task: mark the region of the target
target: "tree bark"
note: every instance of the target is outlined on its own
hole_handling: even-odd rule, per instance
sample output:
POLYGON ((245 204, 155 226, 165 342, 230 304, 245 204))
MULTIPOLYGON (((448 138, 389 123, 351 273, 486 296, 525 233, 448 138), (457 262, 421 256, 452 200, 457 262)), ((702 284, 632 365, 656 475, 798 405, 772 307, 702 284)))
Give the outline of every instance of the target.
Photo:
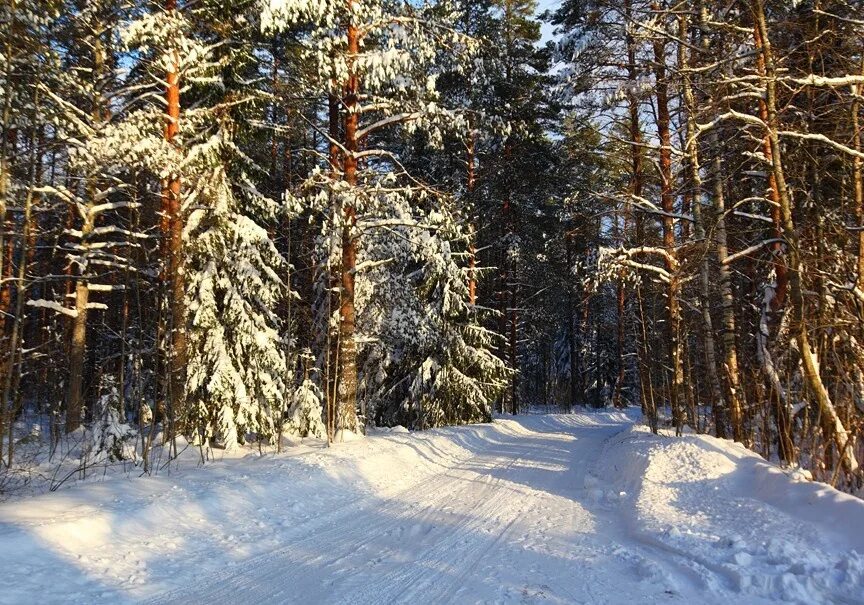
MULTIPOLYGON (((787 267, 783 260, 783 244, 778 241, 771 245, 773 256, 773 264, 776 280, 772 302, 772 309, 776 312, 783 308, 787 295, 789 278, 787 267)), ((781 203, 776 174, 772 171, 768 174, 771 209, 771 215, 773 222, 771 237, 773 240, 781 240, 783 227, 781 212, 781 203)), ((773 149, 768 134, 763 139, 763 153, 770 166, 772 162, 773 149)), ((766 57, 762 54, 757 54, 757 70, 761 77, 766 77, 766 57)), ((767 123, 769 119, 768 105, 764 98, 760 98, 759 103, 760 118, 767 123)), ((757 25, 754 29, 754 41, 757 48, 763 48, 762 40, 763 34, 757 25)))
MULTIPOLYGON (((356 325, 355 292, 355 271, 357 255, 357 244, 355 232, 356 208, 351 204, 343 201, 341 205, 342 235, 340 306, 338 400, 335 431, 361 431, 357 414, 357 352, 355 336, 356 325)), ((352 188, 357 185, 357 162, 356 153, 359 149, 357 134, 359 124, 358 99, 360 82, 354 66, 359 50, 359 31, 354 22, 350 20, 347 26, 348 78, 344 88, 343 106, 346 115, 344 133, 345 143, 343 179, 352 188)), ((355 4, 355 0, 348 0, 349 14, 355 4)))
MULTIPOLYGON (((676 432, 680 434, 684 421, 680 399, 684 389, 684 374, 682 345, 680 339, 680 306, 679 295, 680 285, 677 273, 675 223, 673 218, 675 197, 673 190, 672 149, 670 124, 671 120, 669 108, 669 86, 666 70, 666 39, 658 36, 653 43, 656 82, 657 128, 660 143, 659 156, 659 163, 661 182, 661 206, 664 213, 663 220, 663 245, 666 252, 665 258, 665 267, 670 276, 667 286, 667 337, 670 353, 671 371, 672 375, 669 387, 669 393, 673 424, 676 428, 676 432)), ((654 3, 653 10, 660 12, 662 7, 654 3)))
MULTIPOLYGON (((168 438, 175 436, 174 421, 186 413, 186 375, 187 357, 185 271, 185 255, 183 239, 184 222, 181 194, 181 180, 179 174, 172 174, 164 181, 162 190, 163 236, 166 242, 167 266, 167 288, 170 323, 170 350, 168 368, 168 438)), ((175 48, 171 52, 173 59, 173 67, 166 75, 166 103, 167 121, 164 137, 169 144, 176 144, 181 114, 180 93, 179 52, 175 48)), ((176 0, 166 0, 165 7, 169 12, 178 10, 176 0)))
MULTIPOLYGON (((326 294, 326 319, 324 324, 325 336, 325 368, 324 375, 328 442, 333 443, 336 427, 337 390, 339 373, 338 368, 338 329, 335 334, 331 327, 330 320, 335 300, 334 292, 339 291, 339 279, 331 269, 327 278, 330 282, 326 294)), ((337 85, 332 83, 333 90, 328 94, 328 133, 329 137, 328 154, 328 160, 330 165, 331 177, 334 181, 341 178, 342 171, 341 150, 338 143, 341 136, 341 119, 340 108, 341 96, 336 93, 337 85)), ((335 198, 332 203, 333 211, 341 217, 341 203, 335 198)), ((314 292, 314 281, 310 286, 310 292, 314 292)), ((325 253, 330 256, 331 249, 329 246, 325 253)), ((335 236, 331 234, 330 242, 335 236)), ((328 268, 331 261, 327 260, 328 268)))
MULTIPOLYGON (((625 40, 627 51, 628 92, 627 96, 629 117, 631 174, 628 189, 634 200, 643 196, 643 174, 642 137, 639 102, 636 92, 638 81, 636 57, 637 45, 630 23, 632 19, 632 4, 630 0, 624 0, 625 40)), ((641 404, 643 411, 648 417, 650 425, 655 432, 657 425, 653 386, 648 369, 648 356, 646 322, 642 300, 642 284, 637 282, 634 293, 636 297, 637 327, 636 331, 641 404)), ((636 241, 640 242, 644 241, 644 219, 640 214, 634 213, 634 225, 636 233, 636 241)), ((641 254, 636 260, 642 261, 641 254)))
POLYGON ((580 394, 578 376, 580 371, 578 343, 576 331, 576 297, 574 281, 570 275, 574 264, 573 233, 565 233, 565 247, 567 267, 567 317, 568 321, 567 332, 569 352, 569 368, 570 372, 569 391, 570 398, 567 408, 568 413, 584 398, 584 393, 580 394))
MULTIPOLYGON (((473 205, 473 198, 476 182, 476 171, 475 167, 476 159, 476 135, 469 119, 469 129, 466 153, 467 174, 466 181, 466 189, 469 205, 473 205)), ((475 232, 473 220, 470 225, 468 257, 469 262, 468 273, 468 286, 469 304, 473 306, 476 304, 477 296, 476 261, 475 232)))
MULTIPOLYGON (((12 228, 7 222, 8 195, 11 181, 9 154, 11 124, 12 92, 12 79, 14 47, 13 42, 16 25, 17 0, 10 0, 9 7, 10 20, 7 25, 4 49, 6 84, 2 116, 2 126, 3 130, 0 134, 0 281, 0 332, 0 345, 4 344, 7 336, 7 320, 11 303, 12 277, 12 261, 13 243, 10 236, 7 242, 7 230, 12 228)), ((0 400, 0 435, 3 435, 3 421, 5 413, 6 399, 0 400)), ((0 384, 5 378, 5 361, 0 354, 0 384)))
MULTIPOLYGON (((864 160, 858 155, 853 158, 853 177, 855 206, 859 229, 858 234, 858 257, 856 286, 864 292, 864 160)), ((861 99, 864 94, 864 85, 854 85, 851 109, 851 117, 853 133, 853 148, 860 154, 864 148, 864 135, 860 119, 861 99)), ((864 76, 864 58, 861 59, 860 75, 864 76)))
POLYGON ((622 391, 625 378, 625 308, 626 298, 625 283, 622 274, 619 274, 616 286, 616 333, 617 374, 615 382, 613 398, 613 406, 617 408, 625 407, 622 401, 622 391))
MULTIPOLYGON (((97 203, 98 187, 96 174, 88 174, 86 180, 86 191, 87 199, 85 215, 81 230, 81 237, 77 271, 79 275, 75 283, 75 312, 71 333, 69 352, 69 379, 66 398, 66 420, 65 429, 67 433, 75 431, 81 424, 83 407, 83 380, 86 359, 90 269, 89 260, 95 219, 93 208, 97 203)), ((91 41, 93 63, 91 76, 96 83, 103 75, 105 67, 105 54, 99 33, 94 29, 91 41)), ((96 129, 104 120, 104 102, 97 88, 92 100, 91 119, 96 129)))
MULTIPOLYGON (((686 154, 690 185, 692 189, 692 207, 696 239, 707 247, 699 266, 700 304, 703 333, 703 345, 710 392, 712 398, 711 403, 717 436, 722 438, 726 437, 725 420, 721 404, 723 400, 717 368, 714 334, 714 326, 710 308, 711 294, 711 279, 708 253, 711 243, 706 237, 705 224, 702 213, 702 182, 696 119, 696 100, 693 89, 691 63, 683 43, 678 43, 679 69, 682 80, 683 95, 686 114, 686 154)), ((689 21, 686 14, 680 14, 679 19, 679 41, 689 40, 689 21)))
POLYGON ((726 375, 726 401, 734 441, 745 443, 746 438, 743 423, 742 391, 736 339, 737 330, 735 312, 735 299, 732 281, 732 273, 727 263, 728 247, 725 212, 725 199, 723 183, 722 160, 720 156, 719 138, 714 134, 711 143, 716 148, 712 166, 713 190, 713 205, 717 220, 714 230, 715 255, 718 263, 720 296, 722 319, 722 336, 724 356, 724 367, 726 375))
MULTIPOLYGON (((38 171, 37 165, 39 160, 38 153, 37 138, 35 133, 39 103, 39 87, 34 87, 33 105, 34 111, 34 125, 31 133, 28 188, 24 201, 23 225, 20 235, 19 248, 21 256, 16 275, 17 289, 11 332, 7 366, 3 375, 3 389, 0 410, 0 415, 6 415, 5 405, 8 405, 7 429, 8 433, 8 451, 6 461, 7 466, 11 466, 14 454, 14 423, 20 401, 18 387, 20 380, 23 358, 23 332, 25 315, 24 310, 27 287, 27 271, 30 260, 34 193, 38 171)), ((0 441, 2 441, 2 432, 0 432, 0 441)))

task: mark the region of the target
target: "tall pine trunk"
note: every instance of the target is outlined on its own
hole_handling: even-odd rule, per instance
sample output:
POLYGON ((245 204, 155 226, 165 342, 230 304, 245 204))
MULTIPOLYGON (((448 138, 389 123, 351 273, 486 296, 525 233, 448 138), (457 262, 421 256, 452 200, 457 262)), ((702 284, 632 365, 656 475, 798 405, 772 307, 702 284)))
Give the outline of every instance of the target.
MULTIPOLYGON (((89 284, 91 238, 95 229, 93 208, 97 203, 98 187, 95 173, 86 178, 86 209, 81 231, 78 271, 74 294, 75 304, 69 351, 69 380, 66 397, 66 432, 72 432, 81 425, 83 406, 83 380, 85 369, 87 342, 87 330, 90 289, 89 284)), ((91 75, 97 86, 92 99, 91 119, 96 129, 104 120, 104 108, 98 84, 105 71, 105 52, 98 33, 94 33, 91 43, 93 67, 91 75)))
MULTIPOLYGON (((165 243, 164 250, 167 257, 167 273, 166 277, 170 327, 170 348, 168 368, 167 392, 169 439, 175 435, 174 422, 186 412, 186 376, 187 356, 185 274, 185 255, 183 239, 184 222, 181 198, 181 182, 179 174, 171 174, 163 184, 161 203, 163 216, 162 226, 165 243)), ((171 52, 173 59, 172 69, 166 74, 166 90, 165 94, 167 122, 164 137, 169 144, 175 144, 181 115, 180 94, 179 52, 174 48, 171 52)), ((165 8, 168 12, 177 10, 177 0, 166 0, 165 8)))
MULTIPOLYGON (((331 327, 330 320, 335 300, 334 292, 339 292, 339 279, 331 269, 326 277, 329 281, 325 296, 326 314, 324 324, 325 335, 324 340, 324 376, 328 441, 332 443, 335 434, 336 418, 338 374, 338 328, 335 332, 331 327)), ((337 94, 337 84, 332 82, 332 89, 328 96, 328 133, 329 137, 328 156, 332 179, 340 179, 342 170, 341 151, 339 144, 341 133, 341 116, 340 112, 341 94, 337 94)), ((334 200, 332 204, 335 213, 341 215, 341 205, 334 200)), ((330 247, 326 251, 328 257, 327 266, 330 267, 330 247)), ((330 234, 330 241, 332 246, 334 234, 330 234)), ((314 281, 310 290, 314 292, 314 281)))
MULTIPOLYGON (((355 231, 356 219, 356 209, 353 204, 343 201, 341 205, 342 238, 339 341, 338 357, 339 367, 337 394, 338 399, 335 429, 356 432, 360 430, 357 412, 357 391, 358 375, 357 366, 355 288, 355 272, 357 256, 357 244, 355 231)), ((352 190, 357 184, 357 161, 356 154, 359 149, 357 134, 359 123, 358 103, 359 81, 354 65, 360 51, 359 42, 360 33, 352 20, 347 26, 348 78, 345 85, 343 101, 346 116, 344 129, 345 149, 343 167, 343 178, 352 190)), ((355 0, 349 0, 349 9, 355 5, 355 0)))
MULTIPOLYGON (((13 42, 16 25, 17 7, 17 0, 9 0, 9 21, 6 25, 4 52, 6 81, 7 90, 5 91, 2 115, 2 133, 0 133, 0 346, 0 385, 6 379, 5 373, 8 364, 2 352, 7 350, 11 358, 11 347, 6 346, 7 334, 6 319, 9 315, 12 283, 12 269, 11 265, 13 247, 11 237, 7 240, 7 230, 11 231, 11 226, 7 221, 8 196, 11 183, 10 167, 10 133, 12 129, 11 117, 12 105, 12 83, 13 55, 14 49, 13 42)), ((2 435, 7 402, 5 398, 0 401, 0 435, 2 435)))
MULTIPOLYGON (((669 386, 669 396, 673 422, 677 432, 681 432, 684 421, 681 399, 684 389, 683 351, 680 336, 680 324, 681 320, 679 295, 680 283, 677 274, 676 243, 674 215, 674 201, 672 160, 671 121, 669 106, 669 86, 666 67, 666 41, 663 37, 655 39, 653 43, 656 82, 657 128, 660 145, 659 154, 659 163, 661 183, 661 207, 663 211, 663 240, 665 267, 669 275, 667 286, 666 316, 667 322, 666 328, 672 374, 669 386)), ((660 12, 661 8, 656 3, 653 10, 660 12)))
MULTIPOLYGON (((794 448, 790 428, 789 408, 785 390, 780 382, 771 352, 772 338, 771 332, 783 310, 788 295, 789 283, 789 270, 784 258, 783 231, 783 221, 781 213, 781 202, 776 173, 772 168, 768 175, 768 190, 772 223, 771 234, 772 265, 775 278, 774 285, 766 287, 762 308, 762 314, 757 342, 762 370, 767 379, 769 388, 769 397, 772 402, 778 432, 779 454, 782 460, 788 463, 794 462, 794 448)), ((769 135, 765 134, 762 142, 763 154, 770 166, 773 160, 773 151, 769 135)), ((757 53, 757 72, 763 79, 767 76, 765 54, 757 53)), ((759 98, 759 116, 763 122, 768 123, 769 113, 766 99, 759 98)), ((763 33, 759 28, 758 23, 754 23, 754 42, 757 49, 763 48, 763 33)))
POLYGON ((575 259, 573 237, 574 233, 569 232, 565 234, 565 247, 567 267, 567 322, 567 332, 569 355, 569 370, 570 374, 569 387, 569 403, 567 407, 568 412, 572 411, 574 406, 584 402, 584 393, 580 389, 581 382, 579 378, 580 370, 578 340, 576 330, 577 319, 576 314, 577 309, 575 280, 570 277, 575 259))
MULTIPOLYGON (((466 184, 466 191, 469 205, 473 205, 473 196, 476 184, 476 135, 471 121, 469 118, 469 127, 468 140, 466 150, 466 163, 467 167, 466 184)), ((473 306, 476 304, 477 296, 476 261, 476 239, 473 217, 469 227, 469 235, 470 239, 469 244, 468 255, 468 286, 469 304, 473 306)))
MULTIPOLYGON (((12 323, 7 364, 3 377, 3 389, 0 401, 4 403, 0 408, 0 415, 6 413, 4 407, 8 404, 7 431, 7 466, 12 466, 15 441, 13 432, 15 418, 20 408, 20 396, 19 385, 22 371, 23 355, 24 324, 25 316, 24 308, 28 285, 28 271, 32 250, 34 190, 37 184, 39 155, 39 148, 37 144, 36 125, 38 121, 39 91, 38 85, 33 92, 33 126, 31 130, 30 143, 28 190, 24 197, 23 222, 19 238, 20 259, 16 274, 16 287, 15 308, 11 319, 12 323)), ((2 443, 2 432, 0 432, 0 443, 2 443)))
MULTIPOLYGON (((638 83, 638 73, 636 59, 637 43, 630 24, 632 17, 632 4, 630 0, 624 0, 625 40, 627 49, 628 105, 629 120, 631 173, 628 191, 634 201, 642 197, 644 180, 643 176, 642 133, 638 98, 636 94, 638 83)), ((637 281, 635 288, 637 323, 636 332, 641 406, 652 428, 656 433, 657 422, 653 385, 650 375, 645 314, 644 310, 641 281, 637 281)), ((644 218, 638 213, 634 213, 636 242, 644 242, 644 218)), ((640 254, 636 260, 642 261, 640 254)))

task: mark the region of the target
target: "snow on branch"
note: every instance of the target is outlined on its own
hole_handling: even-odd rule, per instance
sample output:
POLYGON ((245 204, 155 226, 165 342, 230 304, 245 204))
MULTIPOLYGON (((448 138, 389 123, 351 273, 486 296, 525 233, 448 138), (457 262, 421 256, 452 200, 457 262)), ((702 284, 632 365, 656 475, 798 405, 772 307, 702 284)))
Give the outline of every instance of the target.
POLYGON ((369 260, 359 263, 351 270, 351 273, 355 275, 364 271, 372 270, 372 269, 392 263, 396 259, 392 258, 377 261, 369 260))
POLYGON ((424 112, 411 112, 394 115, 384 118, 366 127, 359 130, 356 134, 357 139, 360 140, 367 136, 371 133, 391 125, 403 123, 415 120, 422 118, 425 114, 424 112))
POLYGON ((773 224, 775 222, 771 217, 749 213, 737 210, 732 213, 736 216, 773 224))
POLYGON ((827 77, 810 75, 805 78, 787 78, 790 81, 801 85, 819 87, 831 87, 831 88, 864 84, 864 75, 847 75, 839 77, 827 77))
POLYGON ((822 134, 808 133, 799 133, 792 131, 779 131, 779 135, 788 137, 815 141, 823 143, 839 151, 860 159, 864 159, 864 153, 855 149, 842 144, 822 134))
POLYGON ((783 239, 774 238, 772 239, 767 239, 736 253, 730 255, 723 260, 723 265, 728 265, 733 263, 740 259, 748 256, 758 251, 763 248, 776 243, 786 243, 783 239))
POLYGON ((844 17, 839 15, 822 10, 818 8, 811 9, 813 13, 818 14, 832 18, 837 20, 842 21, 856 25, 864 26, 864 20, 861 20, 848 17, 844 17))
POLYGON ((643 270, 655 274, 661 281, 669 283, 674 275, 662 267, 634 260, 634 256, 651 254, 658 256, 668 261, 674 272, 678 270, 679 264, 669 252, 662 248, 645 246, 633 248, 602 249, 598 265, 602 269, 601 273, 607 273, 609 269, 617 266, 637 270, 643 270))
POLYGON ((663 268, 648 264, 635 261, 627 258, 625 258, 616 260, 620 265, 635 269, 648 271, 654 273, 662 281, 666 283, 670 282, 672 277, 670 273, 663 268))
MULTIPOLYGON (((667 212, 646 198, 638 196, 633 194, 629 194, 630 202, 639 210, 643 212, 654 214, 665 217, 670 217, 674 219, 694 222, 692 216, 671 212, 667 212)), ((610 196, 602 196, 607 198, 610 196)))
POLYGON ((768 127, 763 120, 756 116, 734 110, 730 110, 725 113, 718 116, 710 122, 696 125, 697 131, 697 135, 712 129, 726 121, 733 120, 738 120, 765 128, 768 127))
POLYGON ((852 283, 847 284, 843 285, 829 280, 828 285, 837 290, 848 292, 854 296, 860 303, 864 303, 864 292, 856 284, 852 283))
POLYGON ((61 314, 74 318, 78 316, 78 310, 67 308, 57 302, 43 299, 36 299, 26 301, 27 306, 49 309, 61 314))
POLYGON ((677 269, 680 266, 678 260, 667 250, 661 247, 647 246, 640 246, 638 247, 625 249, 621 248, 616 252, 620 256, 631 258, 638 255, 656 255, 661 257, 667 261, 672 267, 677 269))

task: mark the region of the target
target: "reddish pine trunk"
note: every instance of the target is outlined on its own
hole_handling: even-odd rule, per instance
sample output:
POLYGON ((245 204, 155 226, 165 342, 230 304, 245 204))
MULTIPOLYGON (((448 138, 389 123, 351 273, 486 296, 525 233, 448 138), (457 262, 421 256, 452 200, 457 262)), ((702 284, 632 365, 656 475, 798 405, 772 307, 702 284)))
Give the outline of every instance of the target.
MULTIPOLYGON (((781 211, 781 200, 775 170, 770 170, 768 177, 768 193, 771 204, 771 215, 772 221, 771 238, 779 241, 771 245, 772 255, 772 265, 774 269, 776 282, 770 308, 775 313, 779 313, 785 305, 789 284, 789 273, 783 257, 784 248, 780 241, 783 236, 783 229, 781 211)), ((791 422, 784 397, 773 384, 769 383, 769 394, 774 403, 774 409, 778 434, 779 452, 781 459, 788 463, 794 462, 794 446, 790 430, 791 422)), ((767 133, 763 138, 763 153, 769 165, 773 162, 773 150, 767 133)), ((768 104, 764 98, 759 98, 759 117, 767 124, 769 117, 768 104)), ((763 78, 766 74, 766 58, 760 51, 756 56, 757 71, 763 78)), ((758 24, 754 24, 754 43, 757 49, 763 49, 763 39, 758 24)), ((766 353, 771 341, 766 338, 766 353)))
MULTIPOLYGON (((681 397, 684 386, 682 352, 680 337, 680 317, 679 284, 677 276, 675 224, 673 218, 675 197, 673 190, 672 151, 668 89, 665 60, 665 40, 659 39, 653 43, 656 81, 657 123, 658 136, 660 141, 659 161, 661 180, 661 207, 664 212, 663 221, 663 242, 666 253, 665 260, 665 267, 670 276, 667 288, 667 331, 671 362, 672 378, 669 388, 670 401, 674 426, 679 432, 683 425, 681 397)), ((659 12, 661 8, 656 4, 652 7, 659 12)))
MULTIPOLYGON (((181 204, 181 183, 179 175, 172 174, 163 182, 162 199, 162 220, 161 225, 165 242, 164 250, 167 256, 167 291, 171 326, 168 386, 169 424, 185 412, 187 349, 186 329, 185 264, 183 238, 184 221, 181 204)), ((167 123, 164 136, 167 142, 174 143, 179 130, 180 112, 180 88, 179 55, 177 50, 173 50, 173 69, 166 74, 167 86, 165 96, 167 107, 167 123)), ((166 11, 177 11, 177 0, 166 0, 166 11)))
MULTIPOLYGON (((466 188, 469 201, 473 196, 476 182, 475 161, 476 138, 473 129, 469 126, 470 129, 467 150, 467 173, 466 188)), ((471 228, 469 247, 469 262, 468 281, 469 305, 476 305, 477 290, 476 269, 476 250, 474 238, 474 229, 472 223, 471 228)))
MULTIPOLYGON (((776 312, 782 309, 785 303, 788 290, 788 271, 783 259, 783 244, 778 241, 771 246, 773 257, 773 266, 776 277, 775 295, 772 301, 772 309, 776 312)), ((777 240, 782 239, 782 224, 780 196, 774 171, 770 171, 768 176, 769 194, 771 205, 771 215, 773 223, 771 234, 771 238, 777 240)), ((763 138, 763 153, 767 162, 771 165, 773 153, 768 135, 763 138)), ((762 121, 768 123, 768 109, 765 99, 759 98, 759 113, 762 121)), ((761 53, 757 53, 757 70, 760 76, 765 77, 766 71, 765 57, 761 53)), ((758 26, 754 26, 754 41, 757 49, 761 49, 763 45, 760 31, 758 26)))
MULTIPOLYGON (((627 66, 629 87, 628 96, 629 124, 631 144, 631 180, 628 188, 634 199, 641 198, 643 193, 642 138, 639 109, 639 102, 634 92, 637 85, 638 75, 636 63, 636 41, 630 26, 626 24, 625 33, 628 62, 627 66)), ((634 293, 638 301, 637 310, 638 314, 637 318, 639 327, 637 337, 641 342, 637 343, 639 359, 638 363, 642 410, 649 419, 653 430, 656 426, 656 408, 654 404, 654 393, 648 365, 649 364, 644 309, 642 302, 641 285, 637 284, 634 293)), ((644 241, 643 217, 637 213, 634 218, 637 242, 644 241)), ((624 1, 624 14, 628 23, 632 18, 632 6, 629 0, 624 1)), ((640 255, 637 260, 642 260, 640 255)))
MULTIPOLYGON (((355 336, 356 322, 355 297, 355 271, 357 255, 357 245, 354 229, 356 222, 356 209, 353 205, 342 203, 342 250, 340 304, 339 353, 339 371, 337 392, 338 404, 335 429, 358 432, 360 428, 357 415, 357 353, 355 336)), ((359 51, 359 31, 352 21, 347 28, 349 74, 344 93, 345 119, 345 146, 343 179, 352 188, 357 185, 357 159, 355 154, 359 149, 357 137, 359 118, 357 111, 359 88, 359 78, 353 67, 359 51)), ((354 0, 349 0, 349 9, 354 4, 354 0)))
MULTIPOLYGON (((3 281, 0 287, 0 317, 4 318, 0 324, 0 338, 5 337, 7 331, 6 324, 8 323, 5 318, 9 318, 9 313, 11 302, 12 280, 11 282, 13 257, 14 249, 14 242, 11 236, 12 226, 10 221, 0 222, 0 229, 10 234, 10 237, 5 238, 3 249, 0 249, 0 259, 2 275, 0 277, 3 281)), ((1 178, 7 178, 6 174, 1 178)))

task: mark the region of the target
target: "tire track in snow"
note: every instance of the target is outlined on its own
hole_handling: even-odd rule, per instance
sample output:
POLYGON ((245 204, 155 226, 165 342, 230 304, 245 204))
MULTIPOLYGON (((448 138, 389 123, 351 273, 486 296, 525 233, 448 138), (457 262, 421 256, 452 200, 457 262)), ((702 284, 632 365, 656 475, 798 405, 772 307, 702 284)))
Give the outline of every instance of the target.
MULTIPOLYGON (((503 478, 487 475, 491 480, 483 482, 485 487, 479 491, 473 484, 474 480, 466 477, 466 484, 461 491, 471 496, 472 503, 468 509, 460 512, 463 522, 451 528, 429 548, 422 551, 418 560, 399 567, 393 572, 381 577, 380 584, 349 596, 341 602, 345 603, 360 602, 417 602, 418 595, 422 595, 425 603, 439 600, 430 593, 445 574, 468 564, 465 569, 447 584, 448 589, 463 580, 484 554, 500 542, 521 515, 521 509, 501 526, 500 515, 494 524, 502 529, 490 543, 479 530, 488 525, 493 511, 500 502, 493 497, 504 482, 503 478), (436 567, 433 563, 444 563, 444 569, 436 567)), ((496 465, 495 469, 507 471, 523 458, 516 455, 505 464, 496 465)), ((415 517, 414 522, 423 521, 415 517)))
MULTIPOLYGON (((216 603, 235 602, 241 594, 244 601, 263 603, 307 602, 378 603, 454 602, 497 591, 496 601, 540 599, 574 603, 574 577, 566 572, 574 556, 552 561, 555 573, 545 567, 544 558, 558 555, 537 546, 547 540, 549 504, 561 503, 557 482, 579 476, 574 462, 595 455, 602 441, 615 426, 581 427, 548 419, 527 425, 508 422, 480 435, 483 445, 467 446, 474 454, 385 498, 366 494, 280 535, 287 545, 204 576, 197 583, 156 596, 149 603, 189 601, 216 603), (539 569, 518 569, 521 556, 539 563, 539 569), (539 475, 544 468, 564 474, 553 477, 539 475), (519 539, 510 539, 519 525, 526 534, 519 539), (598 432, 581 433, 587 428, 598 428, 598 432)), ((568 495, 570 522, 565 522, 566 546, 577 554, 578 566, 598 558, 609 561, 605 545, 582 533, 592 517, 575 493, 568 495)), ((578 579, 578 592, 591 597, 591 582, 604 593, 614 588, 614 572, 599 571, 578 579)))
MULTIPOLYGON (((473 490, 471 482, 459 481, 459 473, 472 474, 472 479, 481 476, 477 470, 488 456, 488 452, 478 452, 451 467, 436 473, 386 498, 383 502, 374 496, 368 496, 359 502, 349 501, 312 521, 299 525, 297 534, 286 533, 285 538, 290 541, 290 546, 264 553, 226 569, 206 575, 196 583, 206 588, 192 591, 189 586, 174 589, 145 601, 153 604, 169 602, 192 597, 197 601, 219 602, 230 601, 235 594, 254 595, 263 602, 282 602, 285 597, 281 591, 274 595, 274 588, 280 586, 291 589, 292 599, 301 596, 297 593, 298 585, 290 586, 290 579, 301 581, 305 569, 310 566, 325 567, 335 564, 380 538, 382 530, 392 529, 395 521, 410 519, 412 514, 397 514, 413 508, 412 492, 432 491, 436 495, 422 503, 422 510, 434 515, 444 502, 457 501, 461 493, 473 490), (313 547, 328 544, 349 546, 352 551, 332 558, 320 555, 298 561, 297 553, 316 551, 313 547), (374 522, 352 530, 358 517, 363 518, 364 510, 378 519, 374 522), (254 575, 254 586, 245 579, 254 575), (359 534, 352 537, 352 531, 359 534)), ((316 585, 314 593, 320 594, 323 587, 316 585)), ((508 468, 517 462, 518 456, 511 459, 508 468)))

